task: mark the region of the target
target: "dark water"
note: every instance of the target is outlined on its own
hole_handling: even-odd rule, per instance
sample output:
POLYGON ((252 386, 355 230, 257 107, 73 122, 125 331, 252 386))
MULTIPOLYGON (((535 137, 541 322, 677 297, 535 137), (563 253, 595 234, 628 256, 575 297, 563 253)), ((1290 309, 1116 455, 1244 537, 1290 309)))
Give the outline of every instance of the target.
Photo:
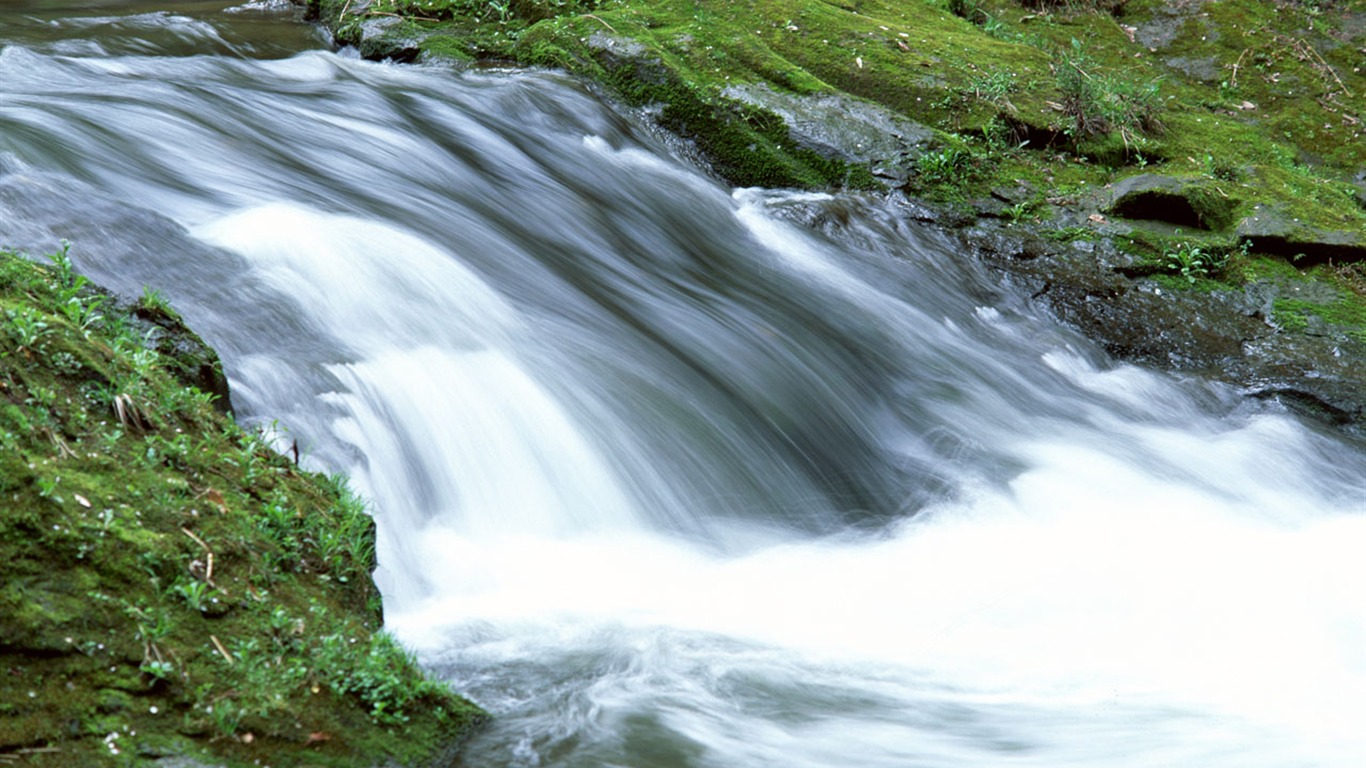
POLYGON ((41 253, 68 237, 79 268, 125 293, 156 286, 223 355, 239 414, 300 442, 314 467, 348 471, 375 504, 388 625, 434 668, 499 716, 464 756, 476 766, 1354 766, 1366 759, 1366 608, 1361 597, 1366 505, 1361 448, 1222 387, 1119 365, 1009 292, 947 236, 903 222, 893 201, 721 187, 637 124, 562 75, 378 65, 323 51, 312 30, 284 22, 291 12, 188 3, 32 3, 0 11, 0 242, 41 253))

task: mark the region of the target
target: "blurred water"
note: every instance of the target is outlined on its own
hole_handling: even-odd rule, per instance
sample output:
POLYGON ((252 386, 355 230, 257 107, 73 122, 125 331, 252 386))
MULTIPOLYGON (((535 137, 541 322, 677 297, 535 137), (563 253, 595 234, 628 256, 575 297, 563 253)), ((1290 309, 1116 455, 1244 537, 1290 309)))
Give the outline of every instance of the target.
POLYGON ((387 623, 431 665, 498 716, 462 758, 477 766, 1356 766, 1366 761, 1365 454, 1361 446, 1214 385, 1120 365, 1001 286, 949 236, 906 223, 890 200, 724 188, 676 157, 640 125, 560 75, 377 65, 307 48, 315 38, 288 25, 295 45, 253 43, 224 3, 87 7, 33 2, 0 17, 0 242, 40 252, 69 237, 80 268, 125 293, 155 285, 223 355, 241 417, 276 424, 316 468, 348 472, 375 506, 387 623))

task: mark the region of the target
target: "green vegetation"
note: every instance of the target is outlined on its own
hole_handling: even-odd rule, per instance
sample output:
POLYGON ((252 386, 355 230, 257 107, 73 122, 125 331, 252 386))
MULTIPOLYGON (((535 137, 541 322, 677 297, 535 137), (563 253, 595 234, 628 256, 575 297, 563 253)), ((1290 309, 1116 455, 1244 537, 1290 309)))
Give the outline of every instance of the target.
POLYGON ((1242 284, 1258 284, 1275 286, 1278 290, 1273 303, 1271 320, 1284 330, 1326 334, 1336 332, 1366 346, 1366 262, 1339 265, 1328 263, 1301 270, 1279 258, 1247 257, 1233 260, 1228 269, 1229 279, 1242 284))
POLYGON ((1063 52, 1055 62, 1063 112, 1070 118, 1063 132, 1074 140, 1117 132, 1125 145, 1138 144, 1143 135, 1155 133, 1162 127, 1158 117, 1162 107, 1158 80, 1141 82, 1116 74, 1100 74, 1096 64, 1080 41, 1073 38, 1070 50, 1063 52))
POLYGON ((1173 273, 1178 274, 1190 284, 1194 284, 1197 280, 1218 276, 1228 264, 1228 254, 1219 254, 1190 243, 1183 242, 1165 254, 1168 269, 1173 273))
POLYGON ((135 315, 124 312, 74 272, 65 244, 44 267, 0 251, 0 554, 5 569, 0 598, 0 758, 37 766, 133 764, 161 756, 182 755, 225 765, 336 765, 415 764, 447 752, 483 715, 443 685, 424 678, 410 655, 381 630, 378 596, 369 578, 374 565, 373 521, 342 480, 304 473, 232 421, 175 361, 147 343, 154 336, 192 337, 162 298, 148 290, 135 315))

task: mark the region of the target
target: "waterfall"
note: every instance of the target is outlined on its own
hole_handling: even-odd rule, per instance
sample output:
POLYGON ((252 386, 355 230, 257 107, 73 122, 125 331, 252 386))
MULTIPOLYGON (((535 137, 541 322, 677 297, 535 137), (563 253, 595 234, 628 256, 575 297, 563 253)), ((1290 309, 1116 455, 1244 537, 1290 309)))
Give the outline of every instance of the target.
POLYGON ((998 282, 947 235, 903 217, 894 199, 724 188, 621 113, 561 75, 378 65, 318 51, 250 59, 217 55, 251 48, 228 22, 133 12, 99 33, 22 27, 0 52, 0 242, 40 251, 70 237, 79 268, 125 293, 156 286, 223 355, 239 415, 300 443, 307 467, 348 473, 376 514, 386 622, 431 668, 495 713, 495 722, 466 749, 467 764, 515 766, 1355 766, 1366 757, 1366 559, 1366 449, 1220 384, 1123 365, 998 282))

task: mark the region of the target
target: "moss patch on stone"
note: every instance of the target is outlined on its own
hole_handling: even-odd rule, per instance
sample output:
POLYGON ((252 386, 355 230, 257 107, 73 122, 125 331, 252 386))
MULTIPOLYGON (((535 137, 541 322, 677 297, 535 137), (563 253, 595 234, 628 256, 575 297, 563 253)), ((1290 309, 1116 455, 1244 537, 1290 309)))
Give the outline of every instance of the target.
MULTIPOLYGON (((62 251, 49 268, 0 252, 0 592, 0 755, 23 756, 22 764, 41 766, 128 764, 159 757, 182 756, 218 765, 358 765, 425 763, 448 751, 483 715, 441 683, 425 679, 411 656, 380 629, 379 597, 369 577, 374 566, 373 521, 342 480, 304 472, 234 423, 178 364, 150 345, 146 325, 74 274, 62 251)), ((198 343, 183 327, 175 332, 184 347, 198 343)))

